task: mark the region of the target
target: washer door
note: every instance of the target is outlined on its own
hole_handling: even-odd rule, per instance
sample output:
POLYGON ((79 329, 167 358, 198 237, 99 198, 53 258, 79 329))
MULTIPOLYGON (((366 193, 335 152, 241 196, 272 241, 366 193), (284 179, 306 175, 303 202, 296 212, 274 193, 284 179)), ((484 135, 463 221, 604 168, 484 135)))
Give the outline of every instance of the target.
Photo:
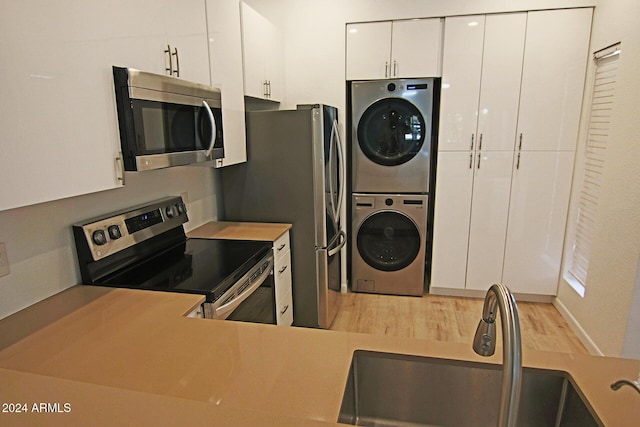
POLYGON ((420 249, 421 237, 416 224, 407 216, 395 211, 380 211, 369 216, 361 225, 357 234, 357 248, 361 257, 369 266, 382 271, 398 271, 410 265, 417 257, 420 249))
POLYGON ((400 98, 387 98, 375 102, 366 109, 358 123, 357 134, 358 142, 362 152, 372 161, 383 166, 396 166, 408 162, 419 152, 424 142, 427 125, 424 118, 420 112, 412 103, 400 98))

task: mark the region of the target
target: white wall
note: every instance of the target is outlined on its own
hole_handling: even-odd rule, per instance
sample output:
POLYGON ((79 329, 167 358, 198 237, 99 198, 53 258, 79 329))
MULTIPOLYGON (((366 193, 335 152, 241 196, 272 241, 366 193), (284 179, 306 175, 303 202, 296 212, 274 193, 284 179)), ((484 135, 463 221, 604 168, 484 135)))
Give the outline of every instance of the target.
POLYGON ((635 0, 599 0, 595 9, 591 45, 591 52, 617 42, 622 42, 622 49, 610 139, 605 161, 604 181, 601 189, 602 205, 598 222, 599 228, 593 242, 592 254, 584 298, 579 297, 562 279, 559 287, 557 300, 579 324, 585 339, 593 344, 597 352, 611 356, 620 356, 625 345, 624 357, 640 358, 640 336, 638 329, 640 325, 631 321, 640 318, 640 301, 633 299, 634 289, 638 288, 638 262, 640 254, 640 170, 637 165, 640 160, 640 131, 640 82, 637 75, 640 65, 640 28, 637 23, 637 18, 640 14, 640 3, 635 0))
POLYGON ((126 174, 126 185, 122 188, 0 212, 0 242, 6 243, 11 274, 0 278, 0 319, 80 282, 71 227, 73 223, 167 196, 187 193, 189 222, 184 226, 189 229, 218 217, 217 204, 217 170, 205 167, 186 167, 126 174))

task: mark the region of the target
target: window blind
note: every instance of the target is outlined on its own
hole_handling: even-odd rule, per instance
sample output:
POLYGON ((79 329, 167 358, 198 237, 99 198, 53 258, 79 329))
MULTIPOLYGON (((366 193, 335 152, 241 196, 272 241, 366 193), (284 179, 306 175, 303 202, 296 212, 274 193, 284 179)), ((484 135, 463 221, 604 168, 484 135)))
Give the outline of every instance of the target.
POLYGON ((613 110, 618 63, 621 51, 619 42, 594 53, 595 70, 586 144, 583 167, 583 180, 578 202, 578 209, 573 247, 568 272, 585 288, 587 277, 593 239, 597 224, 599 202, 606 150, 609 143, 609 138, 612 114, 613 110))

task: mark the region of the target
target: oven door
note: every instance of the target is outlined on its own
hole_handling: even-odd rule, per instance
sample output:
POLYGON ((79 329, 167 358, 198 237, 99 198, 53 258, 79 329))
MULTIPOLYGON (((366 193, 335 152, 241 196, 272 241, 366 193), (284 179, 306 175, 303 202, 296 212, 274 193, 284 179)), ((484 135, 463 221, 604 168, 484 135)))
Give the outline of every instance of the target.
POLYGON ((203 303, 204 317, 209 319, 230 320, 258 323, 276 324, 275 305, 275 293, 273 275, 273 254, 271 253, 265 257, 251 270, 226 291, 219 299, 212 303, 203 303))

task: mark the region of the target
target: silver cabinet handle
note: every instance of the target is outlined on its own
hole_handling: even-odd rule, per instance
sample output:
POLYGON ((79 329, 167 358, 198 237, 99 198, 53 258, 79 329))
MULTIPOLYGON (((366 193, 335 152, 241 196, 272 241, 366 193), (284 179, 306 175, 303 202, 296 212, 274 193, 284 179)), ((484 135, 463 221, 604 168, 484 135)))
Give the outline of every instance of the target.
POLYGON ((176 68, 174 71, 174 73, 176 77, 180 77, 179 55, 178 52, 177 47, 174 47, 174 51, 171 55, 175 56, 176 62, 176 68))
POLYGON ((168 55, 169 63, 169 67, 164 69, 167 71, 168 71, 169 75, 173 75, 173 71, 172 54, 171 52, 170 45, 167 45, 167 49, 163 51, 168 55))
POLYGON ((278 274, 282 274, 288 267, 289 266, 285 265, 278 271, 278 274))
POLYGON ((388 61, 385 61, 385 78, 389 77, 389 65, 388 61))
POLYGON ((481 165, 481 157, 482 157, 480 152, 478 152, 478 156, 477 169, 480 169, 481 165))
POLYGON ((270 98, 271 98, 271 81, 269 80, 267 80, 267 97, 270 98))
POLYGON ((212 131, 211 139, 208 148, 205 152, 206 158, 210 158, 214 148, 216 137, 217 131, 215 119, 209 106, 206 101, 202 100, 202 105, 210 122, 212 131))
POLYGON ((117 175, 117 180, 121 182, 124 187, 125 183, 125 171, 124 160, 122 152, 119 152, 117 157, 115 158, 117 171, 118 177, 117 175))
POLYGON ((280 245, 277 249, 277 251, 280 251, 286 247, 286 243, 285 245, 284 243, 280 245))
POLYGON ((481 132, 479 140, 479 151, 483 150, 482 149, 483 134, 481 132))
POLYGON ((517 160, 516 169, 519 170, 520 162, 521 153, 518 153, 517 156, 517 160))
POLYGON ((393 76, 396 77, 398 76, 397 69, 397 62, 395 59, 393 62, 393 76))
POLYGON ((469 168, 470 169, 472 169, 473 165, 473 153, 470 153, 469 168))
POLYGON ((473 152, 474 146, 474 140, 475 134, 472 134, 471 137, 471 143, 470 150, 472 150, 473 152))
POLYGON ((523 134, 521 132, 519 135, 519 143, 518 150, 521 151, 523 138, 523 134))

